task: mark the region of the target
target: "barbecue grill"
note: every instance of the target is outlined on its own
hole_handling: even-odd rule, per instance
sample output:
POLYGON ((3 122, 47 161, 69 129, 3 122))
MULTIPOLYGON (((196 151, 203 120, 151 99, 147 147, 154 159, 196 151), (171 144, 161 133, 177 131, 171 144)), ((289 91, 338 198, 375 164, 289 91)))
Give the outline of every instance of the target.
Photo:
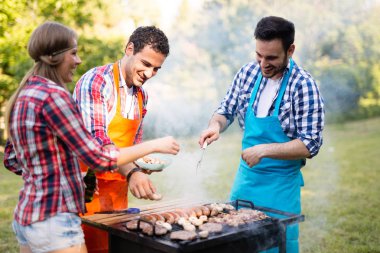
MULTIPOLYGON (((257 252, 275 247, 279 247, 279 252, 282 253, 286 252, 286 226, 304 221, 304 215, 300 215, 281 211, 264 207, 256 206, 251 202, 243 200, 238 200, 227 203, 232 205, 237 209, 244 208, 248 208, 264 212, 270 217, 235 227, 223 225, 223 230, 219 233, 211 233, 208 238, 204 239, 198 238, 191 241, 179 241, 171 240, 169 234, 158 236, 155 235, 151 236, 144 234, 140 231, 131 231, 126 228, 126 222, 130 220, 135 219, 141 214, 158 213, 172 210, 180 206, 178 203, 170 203, 155 205, 149 207, 141 208, 141 213, 139 214, 128 214, 122 210, 107 214, 96 214, 92 216, 86 216, 82 217, 83 223, 108 231, 109 237, 109 253, 130 252, 139 253, 169 253, 186 252, 209 253, 216 252, 221 253, 244 252, 257 252)), ((173 224, 173 231, 183 229, 177 224, 173 224)))

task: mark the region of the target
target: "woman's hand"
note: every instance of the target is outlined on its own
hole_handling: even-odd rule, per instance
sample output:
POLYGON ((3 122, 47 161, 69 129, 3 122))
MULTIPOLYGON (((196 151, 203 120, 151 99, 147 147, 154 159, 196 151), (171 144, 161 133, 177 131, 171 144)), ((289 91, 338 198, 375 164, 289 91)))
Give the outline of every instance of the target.
POLYGON ((180 149, 178 142, 172 136, 168 136, 166 137, 160 138, 153 140, 152 141, 156 152, 163 153, 173 154, 174 155, 178 153, 180 149))

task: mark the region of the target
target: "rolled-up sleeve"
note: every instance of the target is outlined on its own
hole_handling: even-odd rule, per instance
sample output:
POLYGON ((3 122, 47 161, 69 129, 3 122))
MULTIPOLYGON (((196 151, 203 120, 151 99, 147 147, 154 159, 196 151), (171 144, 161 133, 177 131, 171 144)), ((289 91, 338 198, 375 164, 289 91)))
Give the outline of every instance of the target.
POLYGON ((18 162, 15 151, 12 144, 8 139, 4 150, 4 164, 5 168, 14 173, 18 175, 22 175, 22 171, 21 167, 18 162))
POLYGON ((295 116, 295 120, 297 127, 297 138, 303 142, 310 153, 310 158, 318 154, 319 150, 322 145, 323 141, 322 137, 322 133, 324 125, 324 103, 315 81, 311 79, 304 79, 301 83, 298 88, 295 95, 295 103, 294 103, 296 115, 295 116))

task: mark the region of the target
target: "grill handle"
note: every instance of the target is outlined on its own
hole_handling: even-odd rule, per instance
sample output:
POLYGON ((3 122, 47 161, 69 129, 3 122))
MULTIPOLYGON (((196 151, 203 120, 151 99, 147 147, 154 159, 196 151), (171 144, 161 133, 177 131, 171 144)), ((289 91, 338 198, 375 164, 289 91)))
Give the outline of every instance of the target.
POLYGON ((238 200, 234 201, 234 203, 236 210, 237 210, 239 206, 245 207, 249 207, 249 208, 253 209, 255 208, 255 204, 254 206, 253 202, 246 200, 236 199, 238 200))
POLYGON ((229 203, 233 205, 234 205, 237 210, 240 207, 249 207, 249 208, 267 212, 283 216, 285 216, 285 218, 276 218, 272 217, 272 218, 277 219, 282 223, 286 225, 288 225, 296 223, 303 222, 305 219, 304 215, 301 215, 283 211, 275 209, 259 206, 255 206, 253 202, 245 200, 238 199, 229 203))
POLYGON ((266 207, 256 206, 257 211, 258 210, 267 212, 280 215, 283 216, 285 216, 285 218, 275 218, 277 219, 282 223, 286 225, 302 222, 305 220, 305 216, 301 214, 297 214, 283 211, 269 208, 266 207))

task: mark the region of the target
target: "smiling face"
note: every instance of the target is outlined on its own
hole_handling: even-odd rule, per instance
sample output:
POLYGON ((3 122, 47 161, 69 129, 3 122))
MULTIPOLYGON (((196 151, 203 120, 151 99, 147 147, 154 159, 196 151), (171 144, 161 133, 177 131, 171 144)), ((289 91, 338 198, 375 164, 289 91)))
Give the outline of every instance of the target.
POLYGON ((67 51, 64 52, 64 58, 62 62, 58 65, 57 70, 61 78, 64 83, 69 83, 73 81, 73 77, 76 69, 77 67, 81 62, 81 60, 77 53, 77 41, 74 39, 73 47, 67 51))
POLYGON ((273 39, 275 40, 266 41, 260 40, 256 40, 256 59, 260 66, 263 77, 277 79, 281 77, 288 63, 288 59, 293 55, 295 47, 293 43, 286 52, 284 49, 282 43, 280 39, 273 39))
POLYGON ((161 67, 166 58, 164 54, 154 51, 149 45, 145 46, 142 50, 135 54, 133 54, 133 43, 129 43, 126 48, 125 53, 125 57, 123 58, 124 64, 122 63, 123 73, 127 86, 130 87, 134 86, 141 87, 147 80, 156 75, 158 71, 161 67))

